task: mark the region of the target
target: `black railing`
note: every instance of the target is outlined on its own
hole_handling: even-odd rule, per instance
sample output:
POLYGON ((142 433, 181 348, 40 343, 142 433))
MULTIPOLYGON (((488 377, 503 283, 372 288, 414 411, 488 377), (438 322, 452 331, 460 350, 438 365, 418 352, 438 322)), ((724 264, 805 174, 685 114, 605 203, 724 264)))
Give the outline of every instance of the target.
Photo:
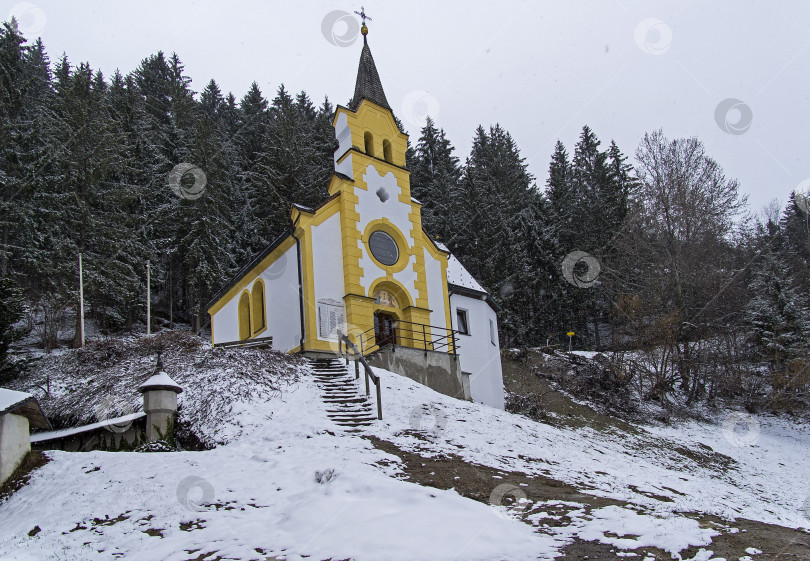
POLYGON ((365 378, 366 396, 370 395, 370 389, 369 378, 373 381, 376 387, 377 415, 379 420, 382 420, 382 410, 381 395, 380 378, 373 371, 371 367, 363 355, 345 334, 338 330, 339 351, 339 355, 345 358, 348 366, 349 359, 355 361, 355 369, 356 379, 359 379, 359 370, 361 363, 364 369, 365 378), (344 351, 344 345, 346 350, 344 351))
POLYGON ((376 326, 367 330, 359 335, 361 354, 365 356, 389 344, 427 350, 431 350, 455 355, 459 352, 456 335, 458 331, 449 328, 416 323, 402 320, 393 320, 388 327, 376 326))

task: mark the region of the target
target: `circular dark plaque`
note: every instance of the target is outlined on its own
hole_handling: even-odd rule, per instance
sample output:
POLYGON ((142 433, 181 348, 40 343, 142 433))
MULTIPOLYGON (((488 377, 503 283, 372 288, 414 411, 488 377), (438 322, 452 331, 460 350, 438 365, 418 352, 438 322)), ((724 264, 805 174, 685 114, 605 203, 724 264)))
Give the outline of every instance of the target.
POLYGON ((399 250, 395 240, 387 233, 383 231, 377 230, 370 235, 368 244, 372 255, 376 260, 384 265, 389 266, 396 264, 399 258, 399 250))

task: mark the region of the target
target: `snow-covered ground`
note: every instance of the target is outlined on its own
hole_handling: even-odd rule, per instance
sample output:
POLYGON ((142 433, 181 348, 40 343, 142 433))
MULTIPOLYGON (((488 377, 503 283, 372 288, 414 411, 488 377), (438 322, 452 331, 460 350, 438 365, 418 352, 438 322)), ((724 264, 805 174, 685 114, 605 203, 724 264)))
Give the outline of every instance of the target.
MULTIPOLYGON (((214 553, 226 559, 309 559, 400 560, 553 559, 574 536, 626 549, 652 545, 670 552, 676 559, 686 546, 708 546, 692 559, 707 560, 714 531, 677 512, 694 511, 749 518, 796 527, 810 525, 801 507, 807 494, 809 436, 781 421, 761 421, 758 437, 742 445, 720 427, 639 429, 638 434, 557 428, 483 406, 448 398, 396 374, 379 370, 383 383, 384 418, 366 431, 424 456, 454 454, 474 463, 510 471, 546 475, 596 494, 632 502, 637 508, 614 506, 569 513, 573 523, 541 532, 511 516, 504 506, 490 506, 461 496, 453 490, 439 490, 400 480, 402 470, 397 458, 374 448, 368 440, 341 430, 328 419, 317 386, 306 376, 276 397, 240 403, 239 428, 230 442, 211 451, 166 453, 49 452, 52 461, 35 472, 29 484, 0 506, 0 560, 78 559, 186 560, 214 553), (708 458, 704 465, 673 450, 684 446, 708 458), (726 465, 705 446, 734 459, 726 465), (654 499, 652 495, 670 497, 671 503, 654 499)), ((499 487, 509 481, 493 481, 493 497, 499 487)))
POLYGON ((398 379, 394 373, 382 376, 387 385, 383 392, 387 417, 371 429, 373 433, 400 446, 424 454, 453 453, 470 462, 510 471, 542 474, 565 482, 598 495, 635 503, 662 515, 681 511, 700 512, 730 518, 739 517, 796 528, 810 528, 810 514, 804 504, 810 494, 810 430, 779 419, 738 414, 714 425, 692 423, 663 427, 637 426, 637 435, 609 428, 602 432, 587 427, 578 429, 552 426, 506 412, 458 401, 431 391, 423 386, 398 379), (435 437, 423 440, 401 430, 415 422, 435 437), (428 405, 424 414, 417 411, 423 403, 428 405), (649 495, 664 496, 669 502, 659 500, 649 495))

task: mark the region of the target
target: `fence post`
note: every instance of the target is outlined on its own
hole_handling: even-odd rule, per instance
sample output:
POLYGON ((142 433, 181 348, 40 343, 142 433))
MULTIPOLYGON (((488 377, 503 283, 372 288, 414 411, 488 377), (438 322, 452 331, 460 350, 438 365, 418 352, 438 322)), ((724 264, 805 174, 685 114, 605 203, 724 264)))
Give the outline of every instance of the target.
POLYGON ((355 361, 355 370, 356 378, 354 379, 358 380, 359 378, 359 364, 360 360, 358 359, 356 360, 355 361))
POLYGON ((364 364, 365 381, 366 393, 367 396, 370 395, 369 382, 369 376, 367 368, 366 368, 364 364))
POLYGON ((376 394, 377 404, 378 416, 378 420, 382 420, 382 412, 381 397, 381 393, 380 386, 381 380, 378 378, 376 385, 376 394))

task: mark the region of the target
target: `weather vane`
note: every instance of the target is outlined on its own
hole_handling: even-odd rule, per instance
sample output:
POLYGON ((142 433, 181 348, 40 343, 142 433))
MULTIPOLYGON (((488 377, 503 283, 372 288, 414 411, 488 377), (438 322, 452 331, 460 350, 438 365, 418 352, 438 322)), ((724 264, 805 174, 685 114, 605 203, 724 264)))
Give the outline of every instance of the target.
POLYGON ((354 13, 360 16, 361 17, 363 26, 365 26, 366 20, 372 21, 372 18, 367 16, 364 10, 364 8, 361 4, 361 11, 359 12, 355 11, 354 13))

